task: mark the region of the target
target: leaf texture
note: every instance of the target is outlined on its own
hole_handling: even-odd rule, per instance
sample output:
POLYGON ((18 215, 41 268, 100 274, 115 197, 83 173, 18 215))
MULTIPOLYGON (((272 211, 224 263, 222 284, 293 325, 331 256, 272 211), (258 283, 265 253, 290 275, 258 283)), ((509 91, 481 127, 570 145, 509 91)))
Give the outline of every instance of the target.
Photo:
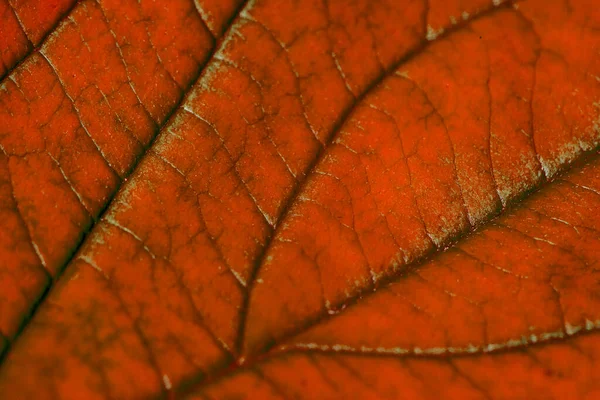
POLYGON ((62 17, 69 12, 76 2, 75 0, 1 0, 0 5, 0 14, 3 23, 0 29, 0 79, 29 53, 40 45, 44 38, 62 17))
POLYGON ((223 382, 209 386, 206 390, 188 397, 192 399, 231 399, 254 398, 268 399, 311 398, 307 393, 318 393, 318 398, 385 399, 409 398, 436 399, 440 398, 473 399, 503 398, 508 399, 546 399, 553 398, 594 399, 599 395, 597 362, 600 355, 598 333, 580 336, 563 341, 506 352, 498 352, 482 357, 467 356, 438 358, 409 356, 400 358, 391 356, 369 356, 339 353, 321 353, 293 352, 276 357, 258 365, 252 369, 237 373, 223 382))
MULTIPOLYGON (((574 72, 579 65, 599 64, 597 54, 586 55, 553 38, 545 39, 544 32, 551 32, 555 18, 544 14, 549 8, 540 2, 526 2, 511 10, 502 10, 472 23, 467 28, 436 42, 425 51, 402 66, 371 93, 357 108, 318 164, 292 206, 261 263, 250 297, 244 345, 245 351, 253 352, 318 316, 336 309, 349 298, 376 284, 379 280, 474 228, 499 211, 502 206, 554 175, 560 166, 598 144, 597 103, 600 87, 588 70, 574 72), (578 97, 576 110, 553 102, 557 98, 563 99, 569 95, 578 97), (481 61, 465 67, 461 55, 470 50, 471 57, 481 61), (545 91, 561 93, 555 97, 538 94, 545 91), (557 70, 551 77, 538 71, 557 70), (567 73, 565 65, 574 68, 567 73)), ((572 19, 564 22, 560 37, 567 36, 578 22, 574 11, 572 19)), ((587 8, 580 3, 579 18, 586 18, 587 8)), ((590 32, 589 39, 598 46, 598 35, 590 32)))
POLYGON ((596 212, 600 197, 600 158, 594 154, 570 172, 543 187, 529 198, 443 253, 396 278, 389 284, 349 305, 346 309, 284 342, 272 353, 272 357, 198 391, 198 398, 239 398, 249 393, 261 398, 304 398, 308 388, 326 397, 361 398, 438 398, 443 394, 451 398, 595 398, 599 392, 597 369, 600 342, 597 330, 600 326, 598 298, 600 272, 597 268, 600 245, 599 220, 596 212))
POLYGON ((0 392, 12 398, 40 396, 39 384, 49 389, 40 398, 134 398, 184 394, 208 398, 267 397, 388 397, 468 397, 593 396, 598 393, 594 366, 600 350, 596 331, 600 323, 598 267, 600 222, 594 212, 600 197, 600 166, 595 150, 600 139, 600 12, 593 1, 529 0, 505 4, 483 1, 329 1, 251 1, 243 7, 213 52, 238 4, 190 2, 115 2, 81 1, 42 46, 5 79, 0 88, 1 197, 5 216, 0 288, 11 288, 0 296, 0 349, 13 341, 24 318, 67 262, 66 270, 0 365, 0 392), (73 258, 73 251, 91 226, 95 226, 73 258), (186 92, 210 56, 197 82, 186 92), (119 193, 103 212, 119 185, 119 193))
MULTIPOLYGON (((156 2, 84 1, 79 3, 37 50, 0 84, 0 178, 2 213, 0 256, 2 267, 0 271, 0 332, 9 339, 14 336, 25 317, 69 259, 84 235, 90 228, 173 110, 196 77, 215 42, 192 1, 183 0, 170 3, 166 9, 156 2), (181 25, 188 27, 183 35, 176 28, 181 25)), ((210 3, 196 5, 205 8, 214 34, 221 34, 224 25, 217 18, 230 18, 226 15, 235 11, 236 4, 217 3, 218 7, 210 3)), ((14 9, 37 14, 41 5, 22 2, 14 9)))

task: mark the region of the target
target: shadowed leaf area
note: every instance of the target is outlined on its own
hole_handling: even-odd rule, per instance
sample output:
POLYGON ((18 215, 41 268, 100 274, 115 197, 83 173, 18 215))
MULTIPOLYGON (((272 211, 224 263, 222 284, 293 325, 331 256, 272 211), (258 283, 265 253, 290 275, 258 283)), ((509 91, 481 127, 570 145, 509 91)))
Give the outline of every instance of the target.
POLYGON ((0 0, 0 157, 0 397, 4 399, 271 398, 593 399, 600 396, 600 119, 600 9, 594 0, 451 0, 304 0, 289 2, 274 0, 86 0, 78 1, 0 0))

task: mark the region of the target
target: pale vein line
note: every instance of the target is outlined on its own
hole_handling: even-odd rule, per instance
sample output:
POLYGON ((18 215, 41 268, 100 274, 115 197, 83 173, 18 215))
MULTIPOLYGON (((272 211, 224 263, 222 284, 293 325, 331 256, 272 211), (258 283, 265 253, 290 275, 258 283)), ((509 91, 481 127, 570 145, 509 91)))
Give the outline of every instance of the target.
POLYGON ((80 111, 78 109, 74 100, 67 91, 64 83, 60 77, 56 68, 42 49, 39 53, 49 65, 57 78, 63 89, 65 96, 69 99, 76 114, 78 118, 80 125, 95 146, 97 150, 107 164, 110 169, 118 176, 121 176, 116 171, 115 167, 113 167, 104 153, 92 136, 86 126, 83 122, 80 111))

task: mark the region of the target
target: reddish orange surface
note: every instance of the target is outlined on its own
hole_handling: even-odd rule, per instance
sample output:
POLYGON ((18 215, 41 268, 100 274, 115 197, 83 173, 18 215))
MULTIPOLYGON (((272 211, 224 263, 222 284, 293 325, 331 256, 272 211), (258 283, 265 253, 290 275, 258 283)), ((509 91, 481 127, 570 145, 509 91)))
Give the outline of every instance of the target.
POLYGON ((4 76, 32 47, 14 11, 7 0, 0 0, 0 20, 3 22, 0 25, 0 78, 4 76))
POLYGON ((368 355, 358 355, 341 352, 293 352, 273 357, 250 370, 242 370, 224 380, 209 386, 200 392, 186 398, 193 399, 242 399, 247 398, 270 399, 309 398, 336 399, 490 399, 596 399, 600 394, 598 364, 600 357, 600 335, 595 333, 580 336, 555 343, 532 346, 505 352, 497 352, 487 355, 476 354, 451 357, 368 355))
MULTIPOLYGON (((439 398, 564 398, 597 396, 600 312, 598 293, 600 162, 596 152, 600 141, 600 11, 594 1, 532 0, 501 4, 490 1, 251 1, 241 7, 240 2, 87 0, 78 4, 40 46, 0 83, 0 325, 0 393, 6 398, 133 398, 162 397, 439 398)), ((18 42, 18 23, 10 32, 18 42)))
POLYGON ((46 35, 54 28, 57 23, 64 15, 68 13, 77 2, 77 0, 7 0, 13 9, 30 41, 34 46, 38 46, 46 35))
MULTIPOLYGON (((108 1, 86 1, 80 2, 49 36, 39 50, 25 59, 20 66, 0 83, 0 157, 3 223, 0 227, 2 242, 0 246, 0 279, 3 289, 0 299, 0 333, 9 339, 14 336, 34 305, 71 257, 83 236, 90 228, 197 76, 215 44, 192 0, 171 1, 168 8, 154 2, 108 1), (184 33, 177 28, 186 25, 184 33)), ((20 2, 25 11, 36 2, 20 2)))
POLYGON ((41 43, 46 35, 54 28, 59 20, 72 9, 77 0, 0 0, 0 42, 0 79, 31 51, 41 43))

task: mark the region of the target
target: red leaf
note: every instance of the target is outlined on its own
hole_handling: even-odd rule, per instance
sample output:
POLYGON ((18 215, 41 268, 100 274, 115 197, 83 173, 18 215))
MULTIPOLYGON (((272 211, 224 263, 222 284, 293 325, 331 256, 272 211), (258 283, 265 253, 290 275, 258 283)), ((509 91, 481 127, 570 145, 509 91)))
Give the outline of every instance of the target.
POLYGON ((71 9, 76 2, 75 0, 0 0, 0 15, 2 19, 2 25, 0 29, 0 79, 10 70, 34 47, 38 46, 61 18, 71 9))
POLYGON ((595 333, 565 339, 598 328, 597 271, 600 221, 594 213, 600 187, 596 150, 600 137, 600 15, 592 0, 575 2, 531 0, 500 5, 485 1, 414 1, 300 2, 252 1, 245 5, 210 55, 237 3, 81 1, 37 51, 20 64, 0 86, 0 193, 6 222, 1 224, 0 271, 0 346, 10 347, 0 368, 0 392, 17 397, 126 398, 196 393, 210 397, 429 397, 538 397, 593 396, 597 391, 594 364, 598 346, 595 333), (18 328, 55 278, 57 282, 17 339, 18 328), (576 364, 589 369, 580 377, 573 372, 576 364), (210 60, 188 93, 205 60, 210 60), (81 248, 77 244, 93 225, 81 248))
MULTIPOLYGON (((168 8, 152 2, 80 2, 38 50, 30 56, 0 85, 0 157, 3 223, 0 227, 2 239, 0 280, 4 293, 0 298, 0 333, 11 339, 29 311, 48 287, 50 278, 55 278, 120 185, 183 96, 184 92, 196 78, 214 43, 192 1, 182 0, 170 3, 168 8), (181 25, 187 26, 185 32, 178 32, 181 25)), ((204 11, 216 24, 234 4, 219 3, 214 16, 215 5, 208 4, 204 11)), ((35 3, 21 4, 24 13, 35 3)))

